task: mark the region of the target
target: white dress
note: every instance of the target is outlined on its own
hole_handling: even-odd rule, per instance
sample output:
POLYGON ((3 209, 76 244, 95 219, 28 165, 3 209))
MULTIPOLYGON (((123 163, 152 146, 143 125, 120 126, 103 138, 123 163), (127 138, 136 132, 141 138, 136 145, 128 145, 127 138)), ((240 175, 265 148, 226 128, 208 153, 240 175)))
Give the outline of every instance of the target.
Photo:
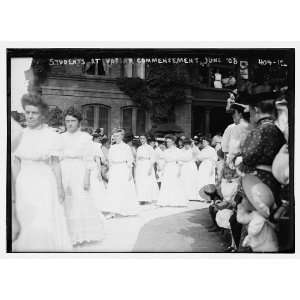
POLYGON ((119 214, 124 216, 137 215, 139 211, 139 206, 136 193, 135 186, 133 178, 129 179, 129 172, 132 171, 133 160, 133 156, 131 148, 123 142, 112 145, 109 150, 109 178, 107 190, 107 200, 103 210, 107 212, 119 214))
POLYGON ((192 149, 186 149, 184 148, 180 150, 182 151, 181 158, 182 163, 181 178, 182 185, 183 185, 186 197, 190 200, 195 200, 199 198, 198 193, 199 190, 198 185, 198 173, 192 149))
POLYGON ((156 177, 157 183, 161 183, 162 177, 162 170, 164 165, 163 152, 165 152, 158 147, 154 150, 155 152, 156 170, 156 177))
POLYGON ((58 156, 57 141, 58 135, 45 125, 38 129, 24 129, 22 139, 14 155, 21 160, 21 168, 16 180, 16 213, 21 226, 21 230, 19 238, 13 243, 13 250, 19 252, 59 252, 72 251, 72 246, 70 237, 67 228, 63 205, 59 203, 57 184, 54 173, 49 163, 50 156, 58 156))
POLYGON ((153 148, 148 144, 144 144, 137 148, 135 177, 137 194, 139 202, 152 202, 157 200, 158 194, 158 185, 156 181, 154 168, 153 165, 155 161, 155 152, 153 148), (151 166, 152 171, 151 175, 148 175, 148 171, 151 166))
POLYGON ((94 142, 92 142, 92 154, 94 158, 94 159, 91 166, 90 191, 92 197, 94 202, 94 204, 99 211, 99 212, 103 211, 103 206, 106 200, 106 187, 105 187, 103 179, 99 180, 98 175, 99 173, 98 166, 95 160, 96 158, 101 159, 101 163, 105 161, 105 158, 103 152, 101 148, 101 144, 94 142))
POLYGON ((180 177, 178 177, 179 165, 181 162, 181 150, 175 147, 167 148, 163 153, 164 165, 163 171, 162 182, 161 187, 158 198, 158 205, 161 206, 188 206, 188 200, 185 194, 183 185, 181 181, 180 177))
POLYGON ((218 159, 215 149, 210 146, 206 146, 205 148, 201 150, 198 156, 198 158, 201 162, 199 167, 198 170, 198 186, 199 190, 204 186, 210 184, 215 184, 216 172, 216 163, 218 159))
POLYGON ((231 137, 233 129, 236 125, 235 123, 228 125, 223 134, 221 144, 222 151, 225 153, 228 153, 229 151, 229 144, 231 137))
POLYGON ((103 239, 104 235, 104 219, 101 213, 100 214, 95 205, 91 194, 91 190, 87 191, 84 190, 84 183, 85 169, 92 169, 92 160, 91 137, 86 133, 78 130, 73 134, 66 132, 60 135, 61 139, 61 163, 63 184, 66 196, 65 207, 69 230, 71 235, 73 244, 94 241, 99 241, 103 239))

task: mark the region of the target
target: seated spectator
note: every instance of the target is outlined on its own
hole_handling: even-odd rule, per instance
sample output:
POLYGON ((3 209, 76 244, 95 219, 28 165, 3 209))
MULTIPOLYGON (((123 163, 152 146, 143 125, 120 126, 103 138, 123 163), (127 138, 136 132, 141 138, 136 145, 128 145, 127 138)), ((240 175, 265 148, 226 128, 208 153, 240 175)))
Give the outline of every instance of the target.
POLYGON ((222 197, 219 194, 217 190, 215 185, 211 184, 208 184, 200 189, 199 193, 199 197, 208 203, 211 203, 209 207, 209 212, 212 220, 212 224, 209 228, 209 232, 216 232, 220 230, 220 229, 216 222, 216 216, 218 209, 217 205, 222 201, 222 197))

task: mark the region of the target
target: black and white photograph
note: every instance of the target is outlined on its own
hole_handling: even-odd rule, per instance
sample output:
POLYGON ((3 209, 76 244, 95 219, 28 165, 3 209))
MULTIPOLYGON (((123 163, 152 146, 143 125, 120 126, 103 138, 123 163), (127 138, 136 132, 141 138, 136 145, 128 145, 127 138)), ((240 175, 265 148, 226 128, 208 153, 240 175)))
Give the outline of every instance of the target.
POLYGON ((7 253, 209 253, 212 257, 215 253, 238 254, 295 253, 294 145, 295 127, 295 48, 247 48, 6 48, 7 78, 7 253))

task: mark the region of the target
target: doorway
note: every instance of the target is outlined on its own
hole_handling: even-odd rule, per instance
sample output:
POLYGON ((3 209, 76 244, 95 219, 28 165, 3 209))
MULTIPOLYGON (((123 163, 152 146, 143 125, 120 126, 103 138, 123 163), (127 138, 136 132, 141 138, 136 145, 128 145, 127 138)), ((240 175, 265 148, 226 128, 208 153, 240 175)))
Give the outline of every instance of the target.
POLYGON ((233 122, 231 114, 227 113, 226 114, 225 107, 215 107, 211 109, 210 116, 210 132, 212 135, 213 136, 218 133, 224 134, 223 133, 227 126, 233 122))
POLYGON ((223 133, 227 126, 233 122, 232 118, 230 114, 226 113, 225 106, 219 107, 213 107, 209 108, 209 124, 208 129, 209 127, 209 132, 205 132, 205 121, 206 115, 205 111, 208 110, 203 106, 193 106, 192 111, 192 136, 199 134, 209 134, 213 136, 217 133, 223 133))

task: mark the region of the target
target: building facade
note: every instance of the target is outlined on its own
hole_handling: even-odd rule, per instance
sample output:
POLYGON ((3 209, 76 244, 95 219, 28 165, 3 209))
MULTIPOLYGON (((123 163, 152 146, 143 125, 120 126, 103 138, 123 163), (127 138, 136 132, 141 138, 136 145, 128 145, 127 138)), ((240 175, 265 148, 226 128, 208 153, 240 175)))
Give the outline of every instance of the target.
MULTIPOLYGON (((76 63, 60 61, 51 62, 49 68, 46 79, 41 86, 42 97, 50 107, 57 107, 62 110, 66 110, 70 106, 74 106, 81 110, 87 126, 95 128, 104 128, 106 134, 110 135, 112 128, 121 127, 135 135, 147 132, 155 125, 151 120, 150 112, 143 110, 136 105, 133 100, 120 90, 117 84, 117 78, 132 77, 147 78, 147 71, 151 66, 144 62, 139 62, 135 59, 119 59, 112 60, 100 59, 76 63)), ((237 88, 241 91, 255 88, 261 91, 266 91, 271 89, 264 74, 258 79, 258 75, 252 74, 253 68, 251 69, 247 60, 233 60, 223 59, 223 63, 219 60, 208 61, 205 65, 186 64, 178 64, 178 71, 186 76, 185 85, 185 101, 175 106, 175 123, 181 128, 184 135, 191 136, 199 132, 213 134, 224 131, 227 125, 232 122, 231 116, 225 113, 226 102, 230 91, 237 88), (255 78, 255 82, 248 79, 255 78)))

